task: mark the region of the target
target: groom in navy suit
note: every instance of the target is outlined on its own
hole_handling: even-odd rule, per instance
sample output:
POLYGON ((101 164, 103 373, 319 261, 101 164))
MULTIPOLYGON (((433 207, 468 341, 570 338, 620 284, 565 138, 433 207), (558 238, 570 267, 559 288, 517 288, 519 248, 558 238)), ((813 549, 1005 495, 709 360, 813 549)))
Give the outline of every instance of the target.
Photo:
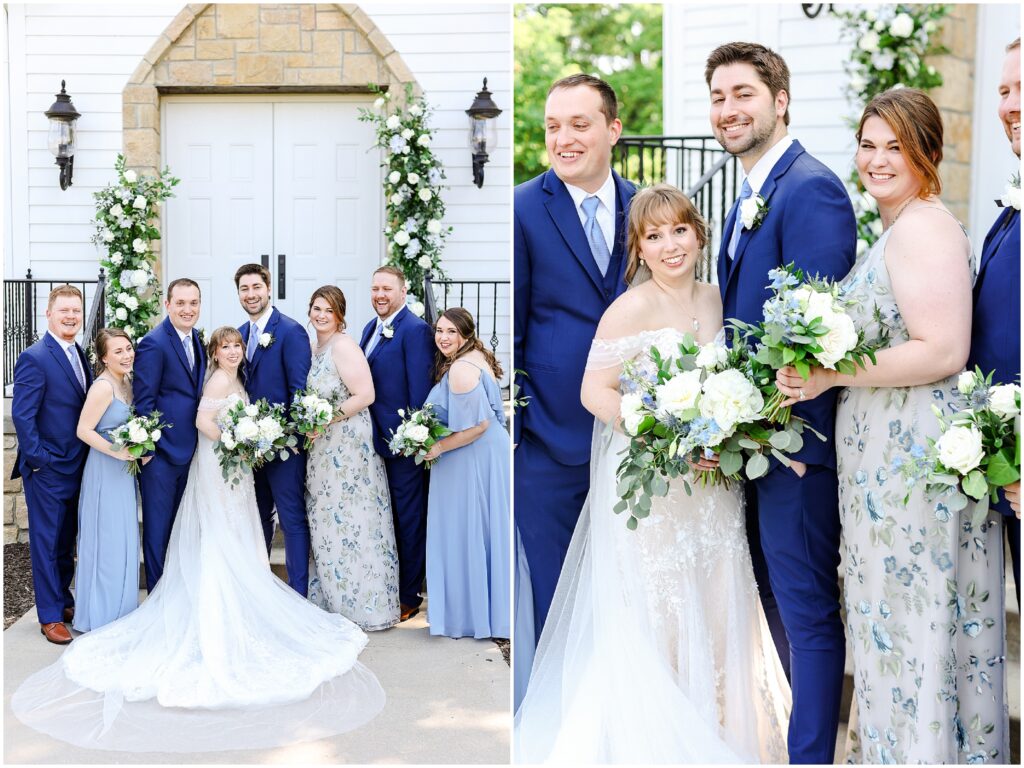
MULTIPOLYGON (((306 387, 312 357, 309 337, 302 325, 270 305, 271 274, 267 268, 253 263, 239 267, 234 277, 241 305, 250 319, 238 328, 246 347, 246 389, 251 401, 266 399, 271 405, 282 404, 289 411, 296 392, 306 387)), ((286 568, 289 585, 302 596, 307 596, 310 537, 304 498, 306 466, 306 452, 300 448, 285 460, 273 459, 254 472, 256 496, 268 552, 271 548, 274 528, 273 517, 275 509, 284 535, 286 568)))
POLYGON ((532 643, 540 636, 575 525, 589 488, 589 466, 593 418, 581 405, 580 392, 588 352, 602 313, 624 289, 626 215, 635 187, 610 169, 611 153, 622 131, 615 91, 600 78, 579 74, 559 80, 550 87, 545 108, 546 147, 551 169, 514 189, 514 361, 525 374, 516 381, 522 393, 531 399, 514 419, 515 465, 515 521, 529 568, 533 598, 535 638, 516 638, 521 643, 532 643))
MULTIPOLYGON (((729 43, 711 52, 704 71, 710 91, 712 132, 726 150, 739 157, 746 175, 741 193, 725 221, 717 267, 725 317, 752 323, 761 321, 769 270, 794 261, 806 274, 835 279, 843 278, 853 266, 856 248, 855 217, 847 193, 837 176, 788 136, 789 70, 779 55, 759 44, 729 43), (763 218, 739 216, 740 204, 751 197, 764 212, 763 218)), ((746 488, 748 536, 762 603, 779 653, 792 684, 793 702, 788 741, 791 763, 832 763, 844 673, 845 641, 840 612, 838 578, 840 531, 834 433, 835 393, 795 407, 792 411, 826 437, 825 443, 809 434, 801 451, 794 454, 791 468, 775 462, 767 474, 746 488)))
MULTIPOLYGON (((1020 279, 1021 225, 1019 208, 999 202, 1004 206, 985 239, 975 284, 971 350, 967 365, 968 371, 977 366, 986 374, 994 370, 993 383, 1013 383, 1020 379, 1020 279)), ((1020 159, 1020 37, 1007 47, 999 85, 999 116, 1014 154, 1020 159)), ((1004 516, 1013 566, 1017 598, 1020 604, 1020 481, 1005 488, 1005 495, 995 506, 1004 516)))
POLYGON ((407 287, 404 273, 395 266, 383 266, 374 272, 371 289, 371 301, 377 317, 364 327, 360 343, 369 363, 376 398, 369 408, 373 425, 375 450, 384 459, 393 511, 399 562, 399 597, 402 622, 419 611, 425 563, 425 531, 428 483, 427 473, 411 458, 393 455, 388 446, 389 438, 401 421, 398 409, 420 409, 432 387, 435 356, 433 332, 429 325, 406 307, 407 287))
POLYGON ((206 354, 195 326, 200 314, 201 294, 198 284, 189 278, 179 278, 169 284, 164 305, 168 316, 139 341, 134 366, 134 405, 137 413, 143 416, 157 410, 172 427, 166 430, 150 458, 144 459, 140 479, 143 521, 142 542, 147 588, 151 594, 162 574, 171 531, 186 485, 190 466, 197 444, 196 417, 206 369, 206 354))
POLYGON ((87 446, 77 438, 76 431, 86 392, 93 379, 84 352, 75 340, 83 322, 83 296, 76 287, 64 285, 51 290, 46 313, 48 329, 42 338, 19 355, 15 368, 11 416, 18 439, 18 451, 11 479, 22 478, 31 532, 30 553, 37 614, 42 633, 51 643, 68 644, 72 638, 63 622, 72 621, 75 604, 70 589, 74 571, 78 499, 87 446))

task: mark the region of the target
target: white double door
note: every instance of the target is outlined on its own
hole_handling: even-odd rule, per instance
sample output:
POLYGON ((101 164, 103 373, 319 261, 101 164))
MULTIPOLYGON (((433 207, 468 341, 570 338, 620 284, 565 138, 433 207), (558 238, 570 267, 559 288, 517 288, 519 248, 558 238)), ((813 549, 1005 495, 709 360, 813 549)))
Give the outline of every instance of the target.
POLYGON ((202 309, 199 325, 209 332, 222 325, 239 325, 247 319, 239 304, 233 278, 237 267, 252 262, 265 264, 272 274, 272 304, 305 325, 310 294, 325 283, 339 286, 346 296, 349 331, 355 336, 372 314, 368 294, 373 270, 382 261, 381 214, 383 205, 379 161, 372 125, 358 121, 358 108, 371 105, 365 97, 213 97, 166 97, 163 106, 163 156, 173 175, 181 179, 173 198, 164 203, 164 290, 171 280, 189 276, 202 287, 202 309))

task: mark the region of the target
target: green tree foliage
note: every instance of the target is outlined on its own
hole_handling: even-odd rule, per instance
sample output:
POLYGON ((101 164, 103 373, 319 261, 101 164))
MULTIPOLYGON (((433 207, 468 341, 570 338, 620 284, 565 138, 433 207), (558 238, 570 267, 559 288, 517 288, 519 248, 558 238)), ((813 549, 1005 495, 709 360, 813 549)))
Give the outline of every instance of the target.
POLYGON ((520 184, 547 169, 543 123, 544 105, 548 88, 557 79, 578 72, 594 74, 608 81, 616 89, 620 104, 620 117, 626 134, 661 134, 662 128, 662 6, 650 4, 526 4, 515 6, 515 181, 520 184))

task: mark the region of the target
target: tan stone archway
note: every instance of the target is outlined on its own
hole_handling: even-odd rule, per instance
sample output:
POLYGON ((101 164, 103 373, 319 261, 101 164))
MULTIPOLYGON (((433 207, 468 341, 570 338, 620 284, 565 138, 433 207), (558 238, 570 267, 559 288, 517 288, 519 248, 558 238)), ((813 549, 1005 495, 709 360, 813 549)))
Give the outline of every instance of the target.
POLYGON ((146 174, 156 175, 161 165, 160 122, 161 94, 208 93, 367 93, 372 85, 390 90, 396 99, 403 100, 406 83, 419 93, 417 82, 397 51, 357 4, 189 4, 175 17, 144 57, 123 90, 123 147, 127 167, 146 174))

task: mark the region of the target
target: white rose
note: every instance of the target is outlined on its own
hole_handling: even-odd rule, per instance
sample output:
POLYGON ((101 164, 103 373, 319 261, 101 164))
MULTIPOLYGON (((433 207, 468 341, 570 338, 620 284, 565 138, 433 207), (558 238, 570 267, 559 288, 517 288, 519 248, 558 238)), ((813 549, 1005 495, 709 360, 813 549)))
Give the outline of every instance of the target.
POLYGON ((815 318, 824 318, 833 312, 833 299, 830 293, 826 293, 812 290, 809 294, 804 311, 803 318, 804 322, 808 324, 815 318))
POLYGON ((123 305, 127 305, 129 297, 128 293, 122 292, 117 295, 116 299, 117 303, 119 303, 123 305))
POLYGON ((1019 414, 1019 410, 1016 400, 1020 390, 1018 385, 1010 384, 1004 385, 997 385, 990 388, 989 393, 989 408, 1004 420, 1008 420, 1015 417, 1019 414))
POLYGON ((148 244, 140 238, 136 238, 133 242, 133 250, 137 253, 146 253, 148 250, 148 244))
POLYGON ((1009 184, 1005 189, 1001 199, 1004 206, 1011 207, 1017 210, 1021 210, 1021 188, 1009 184))
POLYGON ((870 53, 877 52, 879 48, 880 37, 875 31, 868 31, 862 36, 858 42, 858 46, 860 49, 870 53))
POLYGON ((425 147, 430 145, 431 140, 429 134, 423 134, 417 139, 417 143, 421 146, 425 147))
POLYGON ((399 127, 401 123, 400 118, 396 115, 392 115, 386 119, 386 127, 391 130, 395 130, 399 127))
POLYGON ((131 284, 136 287, 144 287, 149 281, 149 273, 145 270, 139 269, 133 271, 130 276, 131 284))
MULTIPOLYGON (((887 71, 891 70, 895 63, 895 57, 890 51, 884 51, 873 54, 871 58, 872 66, 877 70, 887 71)), ((904 87, 899 82, 892 88, 904 87)))
POLYGON ((828 312, 821 320, 828 332, 823 336, 817 338, 817 342, 823 351, 813 356, 824 367, 834 370, 837 362, 856 346, 858 339, 858 334, 853 321, 846 313, 840 313, 828 312))
POLYGON ((749 230, 753 224, 758 211, 758 203, 757 196, 750 196, 741 203, 740 210, 740 216, 744 228, 749 230))
POLYGON ((133 208, 140 210, 144 210, 147 206, 147 202, 145 197, 141 196, 137 196, 133 202, 133 208))
POLYGON ((419 258, 417 262, 420 267, 424 269, 428 269, 432 267, 432 259, 428 255, 424 255, 419 258))
POLYGON ((700 380, 701 372, 698 368, 677 374, 664 383, 655 388, 655 394, 659 413, 680 417, 683 412, 695 408, 701 393, 701 385, 700 380))
POLYGON ((116 252, 110 256, 110 260, 113 264, 117 265, 121 264, 123 260, 123 256, 120 252, 116 252))
POLYGON ((420 180, 420 175, 414 172, 410 172, 407 176, 408 182, 413 185, 417 185, 420 180))
POLYGON ((329 402, 325 401, 317 404, 316 409, 317 421, 325 421, 329 419, 333 416, 333 408, 329 402))
POLYGON ((150 434, 152 441, 155 442, 159 441, 162 435, 162 431, 159 429, 154 429, 150 434))
POLYGON ((806 311, 811 297, 812 291, 809 287, 803 285, 793 290, 792 295, 797 301, 799 307, 802 312, 806 311))
POLYGON ((415 104, 412 104, 408 109, 409 113, 414 116, 418 116, 422 114, 422 108, 415 104))
POLYGON ((129 430, 129 437, 132 443, 137 444, 143 444, 148 438, 148 434, 146 430, 136 425, 132 425, 129 430))
POLYGON ((123 307, 118 307, 115 311, 115 315, 116 319, 122 321, 127 320, 128 316, 127 310, 123 307))
POLYGON ((864 12, 864 17, 869 21, 874 22, 877 18, 877 13, 872 10, 868 10, 864 12))
POLYGON ((876 33, 880 33, 886 30, 886 23, 883 19, 878 19, 873 23, 873 28, 876 33))
POLYGON ((124 174, 124 178, 127 183, 135 183, 137 180, 137 173, 133 170, 127 170, 124 174))
POLYGON ((705 418, 714 419, 722 431, 727 433, 738 423, 753 419, 763 408, 764 402, 760 391, 737 369, 729 369, 718 373, 711 374, 706 380, 704 386, 704 393, 700 403, 700 412, 705 418))
POLYGON ((300 404, 306 407, 311 407, 319 403, 319 398, 315 395, 309 394, 311 395, 306 395, 299 399, 300 404))
POLYGON ((400 135, 405 139, 410 139, 414 135, 414 131, 410 128, 407 128, 402 131, 400 135))
POLYGON ((237 444, 230 431, 223 431, 221 437, 221 441, 225 447, 229 450, 233 450, 237 444))
POLYGON ((255 440, 259 434, 259 430, 257 424, 250 418, 247 417, 240 419, 234 430, 234 434, 238 441, 247 442, 255 440))
POLYGON ((271 417, 265 417, 257 422, 257 426, 259 431, 260 436, 272 442, 283 436, 283 431, 279 422, 275 419, 271 417))
POLYGON ((931 33, 935 31, 937 27, 936 22, 930 19, 925 22, 924 26, 924 30, 929 33, 931 33))
POLYGON ((410 154, 411 150, 409 146, 407 145, 402 148, 401 153, 405 155, 406 155, 410 154))
POLYGON ((441 230, 441 221, 434 219, 428 220, 427 228, 428 232, 432 234, 438 234, 441 230))
POLYGON ((244 412, 247 416, 251 417, 255 417, 259 414, 259 409, 257 405, 253 404, 249 404, 244 407, 244 412))
POLYGON ((388 179, 391 184, 398 184, 401 179, 401 173, 397 171, 393 171, 389 174, 388 179))
POLYGON ((852 90, 858 93, 864 90, 867 84, 867 82, 865 78, 859 74, 853 74, 850 78, 849 84, 852 90))
POLYGON ((418 196, 423 202, 427 202, 431 200, 433 194, 431 190, 427 188, 424 188, 419 190, 418 196))
POLYGON ((401 194, 395 192, 390 198, 390 202, 394 205, 400 205, 405 201, 401 194))
POLYGON ((973 426, 954 426, 949 428, 938 440, 936 444, 939 458, 943 465, 958 472, 962 475, 966 475, 980 464, 984 456, 981 433, 973 426))
POLYGON ((134 329, 130 326, 127 326, 123 329, 127 336, 131 338, 135 336, 136 334, 134 329))
POLYGON ((122 206, 119 204, 115 204, 110 210, 109 212, 112 217, 119 218, 123 216, 124 212, 122 206))
POLYGON ((414 314, 419 317, 423 316, 425 312, 425 307, 423 303, 419 301, 413 301, 407 305, 409 310, 414 314))
POLYGON ((258 341, 259 345, 264 348, 268 347, 272 344, 273 340, 272 334, 265 332, 260 334, 258 341))
POLYGON ((960 393, 966 395, 974 391, 978 383, 973 371, 964 371, 959 376, 957 382, 957 388, 960 393))
POLYGON ((113 233, 110 229, 105 228, 102 232, 101 236, 104 242, 112 242, 115 237, 113 233))
POLYGON ((385 102, 384 98, 378 97, 374 102, 374 108, 380 109, 384 106, 385 102))
POLYGON ((138 299, 134 296, 130 296, 125 303, 124 301, 126 307, 130 310, 134 311, 138 309, 139 303, 138 299))
POLYGON ((394 242, 400 246, 406 246, 410 241, 410 234, 403 229, 397 232, 394 237, 394 242))
POLYGON ((640 423, 644 416, 644 409, 640 393, 627 393, 622 396, 620 404, 620 412, 623 428, 625 432, 631 435, 635 435, 640 423))
POLYGON ((902 38, 908 37, 913 33, 914 27, 914 22, 912 17, 905 13, 899 13, 892 21, 889 26, 889 32, 893 37, 902 38))
POLYGON ((429 430, 425 425, 417 424, 411 424, 406 431, 406 435, 408 439, 417 444, 423 444, 430 436, 429 430))
POLYGON ((701 346, 695 360, 696 365, 710 371, 724 364, 728 357, 728 351, 724 346, 713 343, 709 343, 701 346))

